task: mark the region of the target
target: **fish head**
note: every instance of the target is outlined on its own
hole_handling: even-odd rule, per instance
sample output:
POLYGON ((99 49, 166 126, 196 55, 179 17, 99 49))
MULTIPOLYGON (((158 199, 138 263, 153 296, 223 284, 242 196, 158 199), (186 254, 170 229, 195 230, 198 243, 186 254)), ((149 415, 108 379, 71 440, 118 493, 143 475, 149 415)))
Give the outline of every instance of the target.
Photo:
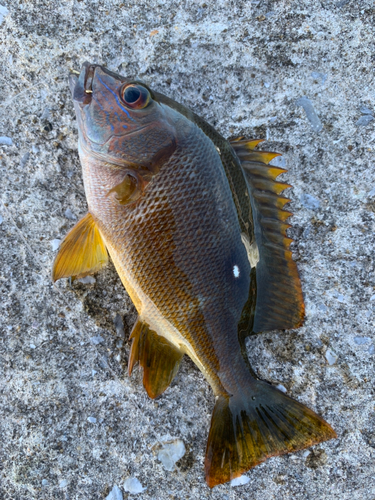
POLYGON ((107 162, 119 165, 140 165, 152 171, 157 171, 161 163, 167 159, 173 152, 176 146, 176 133, 173 121, 168 114, 168 110, 154 98, 153 92, 142 82, 124 77, 114 73, 98 65, 85 62, 80 73, 71 73, 69 77, 69 83, 74 103, 78 124, 80 143, 84 150, 100 155, 107 162))

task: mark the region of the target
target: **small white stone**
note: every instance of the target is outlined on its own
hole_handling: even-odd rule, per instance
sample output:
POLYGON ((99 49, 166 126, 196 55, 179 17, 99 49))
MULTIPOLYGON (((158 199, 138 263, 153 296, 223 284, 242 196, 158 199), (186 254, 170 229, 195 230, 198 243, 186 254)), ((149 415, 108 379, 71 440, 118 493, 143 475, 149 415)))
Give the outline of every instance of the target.
POLYGON ((105 500, 123 500, 123 496, 121 491, 119 487, 116 485, 115 485, 105 500))
POLYGON ((48 480, 47 479, 43 479, 42 481, 42 485, 44 486, 48 486, 49 484, 48 480))
POLYGON ((9 11, 5 6, 1 5, 0 6, 0 24, 2 23, 3 19, 9 12, 9 11))
POLYGON ((97 372, 96 370, 92 370, 92 376, 94 377, 97 372))
POLYGON ((54 251, 58 249, 61 243, 61 240, 59 239, 55 239, 51 241, 52 250, 54 251))
POLYGON ((91 337, 91 339, 90 339, 93 344, 97 345, 101 343, 102 342, 104 342, 104 338, 99 335, 97 336, 91 337))
POLYGON ((31 349, 35 349, 36 347, 36 345, 32 343, 30 343, 30 347, 31 349))
POLYGON ((65 479, 63 480, 61 480, 59 484, 59 487, 62 488, 66 487, 68 485, 68 481, 65 479))
POLYGON ((83 284, 92 284, 96 283, 96 279, 94 277, 90 276, 85 276, 87 277, 79 278, 77 281, 83 284))
POLYGON ((304 207, 312 210, 316 210, 320 208, 320 200, 309 194, 305 193, 301 195, 300 199, 301 203, 304 207))
POLYGON ((242 476, 235 478, 230 481, 230 485, 233 487, 244 485, 250 482, 250 478, 248 476, 242 475, 242 476))
POLYGON ((66 218, 67 218, 71 220, 76 220, 77 218, 70 208, 67 208, 64 214, 66 218))
POLYGON ((338 358, 338 356, 330 349, 329 348, 326 352, 325 356, 327 361, 329 365, 331 365, 335 364, 338 358))
POLYGON ((278 384, 276 387, 278 390, 284 393, 288 392, 287 391, 287 390, 282 384, 278 384))
POLYGON ((370 337, 366 337, 356 336, 354 337, 354 341, 357 345, 361 345, 372 342, 370 337))
POLYGON ((363 126, 365 127, 371 123, 374 119, 373 115, 367 114, 366 115, 362 115, 357 121, 355 125, 358 126, 363 126))
POLYGON ((125 491, 134 494, 142 493, 143 491, 147 489, 148 488, 143 487, 139 480, 134 477, 130 477, 126 479, 124 483, 124 487, 125 491))
MULTIPOLYGON (((12 146, 13 144, 13 142, 11 138, 5 136, 1 136, 0 139, 0 144, 3 145, 12 146)), ((2 20, 1 12, 0 10, 0 24, 2 20)), ((1 5, 0 7, 1 9, 1 5)))
POLYGON ((91 416, 86 419, 91 423, 96 423, 96 421, 97 421, 95 417, 93 417, 91 416))
POLYGON ((317 114, 314 109, 312 101, 306 96, 303 96, 297 100, 296 103, 298 106, 302 106, 311 125, 311 126, 315 132, 319 132, 323 129, 323 125, 317 114))
POLYGON ((183 457, 186 451, 183 441, 180 439, 176 439, 171 442, 165 443, 161 449, 158 454, 158 459, 162 464, 165 469, 169 471, 173 471, 175 467, 175 463, 183 457))

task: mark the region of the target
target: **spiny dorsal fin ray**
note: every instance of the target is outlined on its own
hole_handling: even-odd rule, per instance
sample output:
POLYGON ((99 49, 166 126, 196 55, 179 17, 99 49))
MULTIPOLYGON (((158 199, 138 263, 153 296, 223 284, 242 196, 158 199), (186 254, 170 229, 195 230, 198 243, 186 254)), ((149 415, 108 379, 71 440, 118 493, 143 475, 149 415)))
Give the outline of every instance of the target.
POLYGON ((138 361, 143 368, 143 384, 149 396, 153 399, 163 393, 170 384, 177 373, 183 354, 180 350, 173 345, 166 339, 150 329, 148 325, 138 318, 137 322, 134 326, 130 336, 132 343, 129 359, 128 370, 130 376, 134 366, 138 361))
POLYGON ((237 150, 242 149, 246 149, 247 151, 251 151, 255 149, 256 146, 262 142, 264 142, 264 139, 247 139, 243 136, 241 136, 230 140, 230 142, 233 148, 237 150))
POLYGON ((239 158, 247 178, 252 201, 255 230, 255 234, 260 258, 256 268, 257 298, 253 330, 255 332, 295 328, 302 324, 304 316, 304 305, 300 281, 296 265, 292 258, 292 252, 288 249, 293 239, 287 238, 286 231, 290 225, 285 222, 291 214, 282 208, 291 200, 280 195, 282 191, 291 185, 276 181, 277 176, 287 171, 285 169, 269 165, 269 161, 279 155, 271 152, 252 151, 259 141, 241 138, 231 144, 239 158))
POLYGON ((64 239, 55 258, 53 266, 52 275, 53 282, 61 278, 72 277, 76 278, 84 277, 97 271, 107 264, 108 260, 108 254, 104 242, 97 226, 91 214, 89 212, 71 229, 64 239))
POLYGON ((281 154, 272 152, 264 151, 251 151, 239 149, 236 152, 237 156, 242 160, 260 162, 264 164, 269 164, 270 161, 276 157, 281 156, 279 155, 281 154))

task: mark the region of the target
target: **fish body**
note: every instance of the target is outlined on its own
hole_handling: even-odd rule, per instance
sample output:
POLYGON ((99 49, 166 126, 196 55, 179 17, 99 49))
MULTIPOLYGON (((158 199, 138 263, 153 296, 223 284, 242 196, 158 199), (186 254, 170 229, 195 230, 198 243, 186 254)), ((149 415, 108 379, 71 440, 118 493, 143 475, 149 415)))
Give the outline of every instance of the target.
POLYGON ((210 487, 232 479, 270 456, 302 448, 335 436, 334 431, 321 417, 257 378, 247 359, 245 341, 247 335, 261 331, 299 326, 303 320, 304 308, 298 273, 290 254, 285 221, 290 214, 282 209, 287 200, 278 195, 287 186, 274 180, 284 170, 266 166, 274 154, 253 150, 259 141, 238 140, 230 143, 203 120, 183 106, 160 94, 153 92, 141 82, 126 79, 99 66, 85 63, 79 76, 70 75, 70 83, 79 127, 79 149, 89 213, 66 237, 55 260, 53 277, 82 276, 98 270, 107 260, 106 248, 139 314, 131 335, 132 345, 129 360, 129 374, 137 361, 144 369, 144 385, 150 397, 157 397, 166 389, 177 372, 182 357, 186 353, 203 373, 213 389, 216 399, 206 453, 206 480, 210 487))

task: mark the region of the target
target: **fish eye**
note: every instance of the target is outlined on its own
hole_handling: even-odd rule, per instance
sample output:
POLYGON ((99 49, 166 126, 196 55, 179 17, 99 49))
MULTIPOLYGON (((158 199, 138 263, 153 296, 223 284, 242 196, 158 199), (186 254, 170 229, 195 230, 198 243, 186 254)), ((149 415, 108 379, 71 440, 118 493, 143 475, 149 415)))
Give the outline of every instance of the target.
POLYGON ((146 107, 149 103, 151 98, 150 92, 144 87, 140 85, 136 84, 130 84, 123 87, 120 94, 123 102, 129 107, 133 109, 142 109, 146 107))

